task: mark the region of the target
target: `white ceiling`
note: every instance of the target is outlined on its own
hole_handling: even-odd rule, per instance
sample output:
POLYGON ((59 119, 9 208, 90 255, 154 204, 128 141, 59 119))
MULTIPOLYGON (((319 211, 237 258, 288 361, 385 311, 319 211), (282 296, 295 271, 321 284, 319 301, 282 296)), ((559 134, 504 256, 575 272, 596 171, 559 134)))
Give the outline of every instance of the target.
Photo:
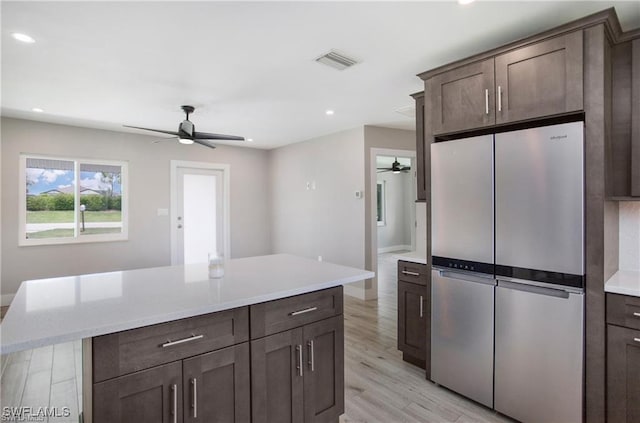
POLYGON ((412 104, 409 94, 422 90, 418 73, 615 5, 624 31, 640 27, 640 7, 638 1, 574 2, 492 2, 480 0, 466 7, 454 1, 423 2, 2 2, 2 115, 123 131, 122 124, 174 130, 183 118, 179 105, 188 103, 197 107, 192 119, 199 131, 239 135, 255 139, 248 147, 271 148, 362 125, 413 128, 413 120, 395 111, 412 104), (338 71, 314 62, 315 57, 335 48, 362 61, 348 70, 338 71), (36 44, 20 44, 9 35, 13 32, 25 32, 36 39, 36 44), (30 110, 36 106, 46 111, 38 114, 30 110), (335 111, 334 116, 325 116, 327 108, 335 111))

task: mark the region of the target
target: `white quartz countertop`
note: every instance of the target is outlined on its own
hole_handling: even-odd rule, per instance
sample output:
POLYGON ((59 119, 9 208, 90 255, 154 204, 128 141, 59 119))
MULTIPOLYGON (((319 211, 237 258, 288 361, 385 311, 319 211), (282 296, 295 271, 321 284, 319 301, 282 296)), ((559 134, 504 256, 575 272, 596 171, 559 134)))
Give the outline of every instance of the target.
POLYGON ((426 254, 422 252, 415 251, 411 251, 411 252, 400 254, 395 254, 394 257, 395 258, 399 260, 407 261, 416 263, 427 264, 426 254))
POLYGON ((26 281, 22 283, 0 327, 0 350, 2 354, 121 331, 306 293, 375 277, 374 272, 283 254, 229 260, 225 263, 225 278, 209 280, 207 263, 179 266, 173 266, 26 281))
POLYGON ((632 296, 640 297, 640 271, 636 271, 618 270, 605 284, 605 292, 627 295, 632 296))

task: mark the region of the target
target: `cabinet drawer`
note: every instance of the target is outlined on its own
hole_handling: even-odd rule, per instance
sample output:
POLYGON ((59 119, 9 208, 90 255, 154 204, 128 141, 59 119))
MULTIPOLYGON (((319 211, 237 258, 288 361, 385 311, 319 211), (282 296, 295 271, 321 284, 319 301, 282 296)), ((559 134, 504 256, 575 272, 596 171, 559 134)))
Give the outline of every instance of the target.
POLYGON ((607 308, 606 312, 607 316, 607 323, 613 324, 630 328, 640 330, 640 298, 636 297, 614 294, 607 294, 607 308))
POLYGON ((410 262, 406 261, 398 261, 398 280, 411 283, 423 285, 427 285, 427 265, 419 263, 410 262))
POLYGON ((273 301, 257 304, 250 307, 251 331, 251 339, 262 337, 287 330, 330 317, 343 314, 343 299, 342 286, 273 301))
POLYGON ((93 338, 93 374, 94 382, 98 382, 151 367, 219 349, 248 340, 248 307, 235 309, 154 325, 93 338))

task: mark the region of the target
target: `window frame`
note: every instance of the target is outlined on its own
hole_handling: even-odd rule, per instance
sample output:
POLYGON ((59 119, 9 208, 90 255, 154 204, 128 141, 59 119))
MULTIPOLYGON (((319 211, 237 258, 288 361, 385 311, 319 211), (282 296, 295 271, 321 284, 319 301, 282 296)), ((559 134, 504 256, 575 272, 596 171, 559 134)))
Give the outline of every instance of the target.
POLYGON ((31 246, 76 244, 123 241, 128 240, 128 214, 129 191, 128 186, 129 180, 128 161, 50 155, 21 153, 19 157, 19 168, 18 215, 19 219, 18 246, 31 246), (50 238, 26 238, 27 210, 26 175, 27 159, 35 159, 69 161, 74 163, 74 179, 76 183, 74 187, 74 235, 70 237, 50 238), (120 184, 122 192, 121 197, 121 210, 122 232, 114 233, 81 235, 79 230, 80 206, 80 167, 83 164, 117 166, 121 168, 120 184))

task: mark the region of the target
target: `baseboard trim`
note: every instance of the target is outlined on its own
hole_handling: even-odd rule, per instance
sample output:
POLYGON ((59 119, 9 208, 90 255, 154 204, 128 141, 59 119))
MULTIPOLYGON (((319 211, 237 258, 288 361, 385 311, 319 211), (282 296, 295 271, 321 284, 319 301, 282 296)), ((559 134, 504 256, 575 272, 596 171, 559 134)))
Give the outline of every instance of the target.
POLYGON ((391 252, 395 251, 406 250, 411 250, 411 246, 409 245, 396 245, 394 246, 390 246, 386 247, 378 248, 378 254, 391 252))
POLYGON ((4 307, 5 306, 9 306, 11 302, 12 302, 15 296, 15 294, 4 294, 0 296, 0 305, 4 307))
POLYGON ((343 289, 344 294, 357 298, 361 300, 365 300, 365 289, 364 284, 362 281, 358 283, 352 283, 344 285, 343 289))

